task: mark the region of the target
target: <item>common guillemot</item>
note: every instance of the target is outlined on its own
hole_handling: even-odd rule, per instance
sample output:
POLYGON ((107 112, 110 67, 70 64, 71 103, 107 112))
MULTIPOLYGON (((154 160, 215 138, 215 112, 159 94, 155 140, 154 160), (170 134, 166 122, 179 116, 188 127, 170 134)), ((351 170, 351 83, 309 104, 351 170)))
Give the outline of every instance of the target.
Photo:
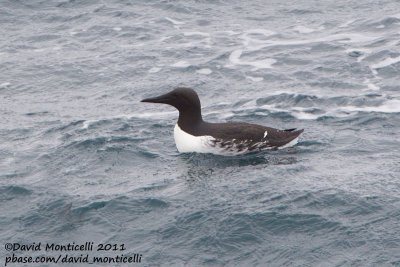
POLYGON ((196 92, 192 88, 179 87, 170 92, 160 96, 141 100, 141 102, 159 103, 168 104, 179 110, 179 118, 174 130, 174 137, 177 148, 180 153, 196 152, 199 153, 210 153, 222 155, 236 155, 245 153, 270 149, 279 149, 289 147, 296 144, 299 136, 304 130, 296 130, 296 128, 283 130, 276 129, 259 125, 241 122, 211 123, 203 121, 201 113, 201 106, 199 98, 196 92))

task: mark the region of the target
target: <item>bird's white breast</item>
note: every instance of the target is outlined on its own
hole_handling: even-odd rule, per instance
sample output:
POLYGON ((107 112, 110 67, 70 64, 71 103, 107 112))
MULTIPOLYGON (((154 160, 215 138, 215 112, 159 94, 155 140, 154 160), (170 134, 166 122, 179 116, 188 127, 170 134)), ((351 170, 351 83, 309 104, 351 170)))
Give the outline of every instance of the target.
POLYGON ((194 136, 189 134, 184 131, 176 124, 174 130, 174 135, 175 143, 179 152, 182 153, 194 152, 203 153, 213 153, 214 151, 213 146, 212 148, 211 142, 215 139, 211 136, 194 136))

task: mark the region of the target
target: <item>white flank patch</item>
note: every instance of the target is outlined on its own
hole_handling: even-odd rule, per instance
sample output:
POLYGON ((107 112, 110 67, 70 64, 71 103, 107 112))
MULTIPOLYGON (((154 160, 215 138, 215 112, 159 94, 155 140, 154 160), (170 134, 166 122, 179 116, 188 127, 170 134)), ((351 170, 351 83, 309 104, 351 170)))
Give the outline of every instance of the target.
POLYGON ((280 147, 278 147, 278 149, 282 149, 294 146, 295 145, 298 143, 298 137, 294 139, 288 143, 280 147))
POLYGON ((179 152, 182 153, 198 152, 199 153, 215 153, 214 149, 213 148, 210 144, 212 140, 216 140, 211 136, 195 136, 191 135, 180 129, 180 127, 176 123, 174 130, 174 135, 175 143, 179 152))
POLYGON ((268 133, 268 131, 265 131, 264 135, 264 139, 267 135, 268 133))

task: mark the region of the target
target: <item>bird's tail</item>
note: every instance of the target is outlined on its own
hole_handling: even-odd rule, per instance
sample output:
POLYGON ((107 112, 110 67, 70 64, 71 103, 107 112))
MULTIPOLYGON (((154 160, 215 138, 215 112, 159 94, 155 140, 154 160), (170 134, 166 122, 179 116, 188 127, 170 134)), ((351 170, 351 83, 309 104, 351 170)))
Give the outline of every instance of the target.
POLYGON ((285 148, 293 146, 297 144, 299 135, 304 132, 304 129, 297 130, 295 129, 294 129, 283 130, 290 133, 281 146, 279 146, 279 149, 285 148))

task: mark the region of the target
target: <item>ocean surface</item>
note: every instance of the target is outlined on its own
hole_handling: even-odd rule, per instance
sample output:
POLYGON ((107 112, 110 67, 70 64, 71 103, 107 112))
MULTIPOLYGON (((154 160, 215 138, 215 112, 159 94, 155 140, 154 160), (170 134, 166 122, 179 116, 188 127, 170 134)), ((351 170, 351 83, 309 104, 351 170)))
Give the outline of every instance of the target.
MULTIPOLYGON (((256 1, 140 1, 120 0, 100 1, 0 0, 0 259, 3 266, 7 256, 51 255, 58 256, 58 252, 6 251, 5 244, 71 243, 124 244, 125 251, 91 251, 89 256, 141 255, 141 263, 97 264, 106 266, 400 266, 400 2, 394 0, 256 1), (178 86, 193 87, 201 97, 204 119, 211 122, 245 121, 278 128, 305 128, 297 146, 287 149, 227 158, 208 154, 178 154, 174 143, 173 130, 178 114, 171 106, 140 103, 143 98, 163 94, 178 86)), ((54 263, 10 263, 6 266, 61 266, 54 263)), ((70 263, 63 266, 98 266, 84 263, 70 263)), ((67 252, 77 256, 87 252, 67 252)))

